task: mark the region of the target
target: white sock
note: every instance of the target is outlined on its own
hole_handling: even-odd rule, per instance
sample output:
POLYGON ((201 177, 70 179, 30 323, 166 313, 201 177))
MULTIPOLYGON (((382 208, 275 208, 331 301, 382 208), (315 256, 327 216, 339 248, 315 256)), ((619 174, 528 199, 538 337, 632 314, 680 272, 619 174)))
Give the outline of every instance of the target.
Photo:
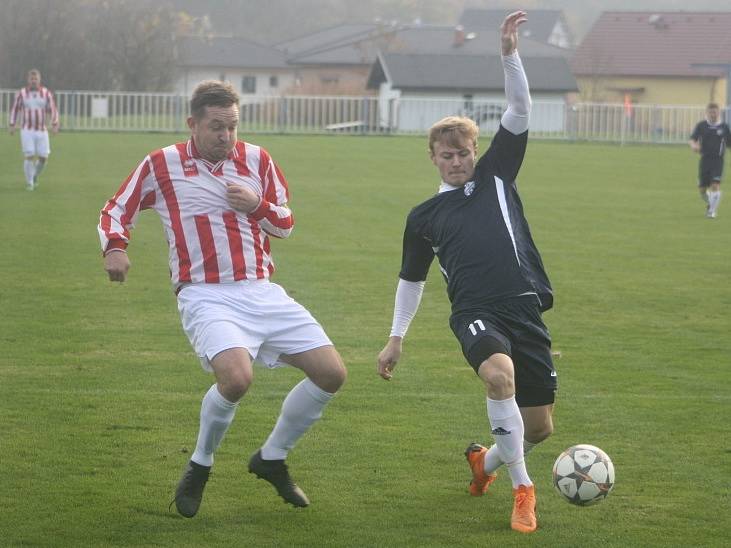
MULTIPOLYGON (((493 474, 503 463, 498 450, 497 445, 492 445, 485 455, 483 463, 484 472, 488 474, 493 474)), ((523 456, 527 455, 537 444, 528 441, 524 439, 523 442, 523 456)))
POLYGON ((484 458, 483 465, 485 473, 492 474, 504 463, 500 456, 499 450, 496 444, 493 444, 488 450, 484 458))
POLYGON ((527 473, 523 455, 523 443, 524 427, 521 415, 514 396, 504 400, 493 400, 487 397, 487 412, 493 435, 501 460, 506 463, 514 488, 523 485, 531 486, 532 482, 527 473))
POLYGON ((710 209, 709 207, 711 213, 715 213, 721 198, 721 191, 720 190, 714 191, 709 192, 709 203, 710 209))
POLYGON ((702 200, 707 204, 711 203, 710 202, 709 198, 709 194, 707 190, 699 193, 702 200))
POLYGON ((292 389, 283 402, 280 415, 272 432, 261 449, 262 460, 282 460, 286 458, 288 453, 304 433, 322 416, 322 412, 325 406, 334 395, 321 389, 307 377, 292 389))
POLYGON ((32 186, 33 182, 33 178, 35 174, 35 168, 34 164, 32 160, 24 160, 24 172, 27 184, 32 186))
POLYGON ((229 401, 220 394, 215 383, 210 388, 204 397, 201 405, 200 426, 196 448, 191 458, 195 462, 203 466, 212 466, 214 460, 212 456, 220 444, 229 426, 233 420, 238 404, 229 401))
POLYGON ((43 170, 46 164, 45 158, 44 160, 38 160, 35 164, 35 174, 34 172, 35 178, 39 176, 43 170))

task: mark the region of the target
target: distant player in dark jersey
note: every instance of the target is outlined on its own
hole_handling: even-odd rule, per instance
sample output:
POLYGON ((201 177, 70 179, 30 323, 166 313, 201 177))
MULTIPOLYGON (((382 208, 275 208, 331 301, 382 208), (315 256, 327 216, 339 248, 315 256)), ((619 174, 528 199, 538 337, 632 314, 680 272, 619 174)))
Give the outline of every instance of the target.
POLYGON ((526 148, 531 102, 527 80, 517 49, 517 29, 526 19, 526 12, 510 13, 501 26, 503 68, 508 108, 487 152, 476 162, 478 126, 469 118, 449 117, 437 122, 429 132, 430 155, 442 178, 438 194, 414 208, 408 216, 403 241, 403 252, 391 336, 378 357, 378 373, 388 381, 402 353, 402 340, 419 305, 428 271, 435 255, 444 277, 452 307, 450 325, 468 362, 486 386, 488 419, 495 444, 490 449, 472 442, 465 452, 472 474, 469 491, 474 496, 482 496, 496 477, 496 468, 505 463, 513 485, 514 502, 511 528, 528 534, 536 529, 535 491, 524 461, 524 454, 553 432, 552 413, 557 381, 551 355, 551 340, 540 314, 552 306, 552 290, 523 213, 515 182, 526 148))
POLYGON ((707 107, 706 112, 707 118, 697 124, 690 138, 689 144, 692 150, 701 154, 699 165, 698 186, 701 197, 706 204, 706 216, 710 218, 716 218, 718 205, 721 197, 720 185, 723 173, 725 148, 731 145, 731 132, 727 123, 721 121, 719 107, 716 103, 710 103, 707 107))

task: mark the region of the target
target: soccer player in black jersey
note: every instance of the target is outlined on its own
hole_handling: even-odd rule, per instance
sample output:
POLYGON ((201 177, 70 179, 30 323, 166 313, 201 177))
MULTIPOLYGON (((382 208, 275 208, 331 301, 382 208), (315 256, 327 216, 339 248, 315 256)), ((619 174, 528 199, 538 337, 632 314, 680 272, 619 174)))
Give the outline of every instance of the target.
POLYGON ((527 80, 517 49, 517 29, 526 19, 525 11, 510 13, 501 26, 502 55, 508 108, 487 152, 476 162, 478 126, 469 118, 449 117, 437 122, 429 132, 430 155, 442 179, 438 193, 413 209, 407 219, 403 242, 403 252, 391 336, 378 357, 378 373, 388 381, 402 353, 402 340, 419 305, 426 277, 435 255, 444 277, 452 307, 450 324, 467 360, 486 386, 488 419, 495 444, 488 449, 474 442, 464 451, 473 474, 469 489, 472 496, 482 496, 496 477, 495 470, 505 463, 513 485, 514 503, 510 527, 525 534, 536 530, 535 491, 524 461, 524 453, 553 433, 552 412, 557 382, 550 351, 551 341, 540 313, 552 306, 552 290, 526 221, 515 181, 525 153, 531 103, 527 80))
POLYGON ((701 197, 706 204, 706 216, 715 219, 721 196, 720 185, 723 172, 725 147, 731 146, 731 132, 727 123, 721 121, 719 107, 716 103, 710 103, 706 110, 707 119, 699 122, 691 135, 689 143, 692 150, 701 154, 699 165, 698 186, 701 197))

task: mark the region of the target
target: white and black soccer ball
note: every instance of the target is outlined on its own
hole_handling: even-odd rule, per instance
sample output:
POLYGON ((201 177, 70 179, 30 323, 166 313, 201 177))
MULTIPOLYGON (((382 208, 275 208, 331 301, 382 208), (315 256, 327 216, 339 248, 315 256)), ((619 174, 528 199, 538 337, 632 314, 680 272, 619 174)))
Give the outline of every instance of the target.
POLYGON ((570 447, 560 454, 553 467, 553 482, 556 489, 567 501, 573 504, 583 506, 595 504, 605 499, 614 486, 615 480, 615 472, 613 463, 605 452, 592 445, 583 444, 570 447))

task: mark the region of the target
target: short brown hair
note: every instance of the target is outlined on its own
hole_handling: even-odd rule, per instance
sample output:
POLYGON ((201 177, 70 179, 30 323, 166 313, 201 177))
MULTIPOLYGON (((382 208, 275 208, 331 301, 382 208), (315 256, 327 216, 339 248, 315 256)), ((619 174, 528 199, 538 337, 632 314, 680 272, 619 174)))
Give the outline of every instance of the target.
POLYGON ((434 143, 438 141, 443 141, 447 144, 456 148, 463 146, 465 141, 470 141, 476 148, 479 132, 479 128, 475 122, 470 118, 457 116, 448 116, 435 123, 429 130, 429 151, 434 152, 434 143))
POLYGON ((199 83, 195 88, 191 97, 190 106, 191 115, 195 118, 200 119, 205 115, 205 107, 209 106, 228 107, 232 105, 239 105, 239 97, 233 86, 230 83, 213 80, 206 80, 199 83))
POLYGON ((30 69, 27 74, 27 77, 30 77, 31 75, 35 75, 39 77, 40 79, 41 75, 41 74, 39 70, 34 68, 35 69, 30 69))
POLYGON ((716 103, 712 102, 707 105, 707 110, 714 109, 719 109, 719 105, 716 103))

